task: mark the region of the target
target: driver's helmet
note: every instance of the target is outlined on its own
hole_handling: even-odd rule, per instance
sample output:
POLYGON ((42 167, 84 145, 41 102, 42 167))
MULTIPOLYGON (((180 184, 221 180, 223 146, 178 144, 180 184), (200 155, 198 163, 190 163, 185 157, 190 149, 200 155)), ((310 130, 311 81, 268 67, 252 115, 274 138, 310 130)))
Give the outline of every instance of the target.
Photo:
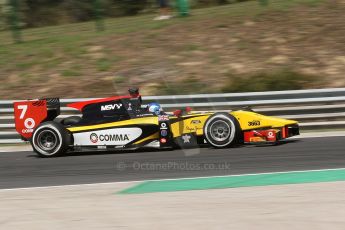
POLYGON ((149 103, 147 107, 149 112, 154 113, 152 114, 158 115, 163 111, 161 106, 160 105, 160 104, 153 102, 154 103, 149 103))

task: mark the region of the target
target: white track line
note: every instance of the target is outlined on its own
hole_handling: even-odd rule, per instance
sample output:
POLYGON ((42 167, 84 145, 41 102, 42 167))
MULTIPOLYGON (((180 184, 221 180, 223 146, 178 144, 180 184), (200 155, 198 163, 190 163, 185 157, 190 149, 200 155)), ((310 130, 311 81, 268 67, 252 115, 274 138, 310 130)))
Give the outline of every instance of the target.
MULTIPOLYGON (((32 151, 32 149, 31 145, 27 144, 28 145, 12 146, 0 147, 0 153, 4 153, 7 152, 5 153, 18 152, 28 152, 32 151)), ((22 141, 21 143, 23 143, 22 141)))
POLYGON ((69 185, 47 186, 30 187, 16 188, 4 189, 0 189, 0 192, 10 191, 25 190, 45 189, 56 188, 71 188, 75 187, 92 186, 108 185, 127 184, 133 183, 152 182, 167 181, 186 180, 216 178, 232 177, 247 176, 265 175, 274 174, 285 174, 292 173, 313 172, 328 171, 345 170, 345 168, 326 168, 328 169, 307 170, 285 171, 272 172, 260 173, 240 174, 230 175, 214 176, 192 177, 179 178, 167 179, 154 179, 131 181, 115 182, 97 183, 79 184, 69 185))

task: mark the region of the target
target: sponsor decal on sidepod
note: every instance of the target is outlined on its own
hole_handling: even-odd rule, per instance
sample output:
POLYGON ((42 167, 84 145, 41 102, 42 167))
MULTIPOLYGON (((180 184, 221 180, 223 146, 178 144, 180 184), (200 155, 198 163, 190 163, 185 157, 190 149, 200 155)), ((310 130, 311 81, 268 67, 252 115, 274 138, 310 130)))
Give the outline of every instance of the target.
POLYGON ((97 134, 93 133, 90 136, 90 138, 91 142, 96 143, 97 143, 99 139, 99 141, 129 141, 129 139, 128 134, 101 134, 98 138, 97 134))
POLYGON ((138 127, 132 128, 133 127, 129 128, 117 128, 102 130, 93 131, 76 133, 73 134, 74 140, 74 144, 75 146, 84 145, 112 145, 116 146, 121 145, 125 145, 135 140, 141 136, 142 132, 141 128, 136 128, 138 127))

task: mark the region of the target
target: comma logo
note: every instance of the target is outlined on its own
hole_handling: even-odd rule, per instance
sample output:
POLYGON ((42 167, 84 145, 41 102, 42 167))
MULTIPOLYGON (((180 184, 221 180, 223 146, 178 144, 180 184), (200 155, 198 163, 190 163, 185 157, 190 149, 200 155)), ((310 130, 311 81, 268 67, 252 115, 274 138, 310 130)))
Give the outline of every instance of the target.
POLYGON ((100 135, 99 138, 100 141, 110 141, 114 142, 113 141, 117 142, 124 141, 129 141, 130 139, 129 140, 129 135, 127 134, 106 134, 104 135, 100 135))
POLYGON ((93 143, 97 143, 98 142, 98 138, 97 134, 93 133, 90 135, 90 141, 93 143))

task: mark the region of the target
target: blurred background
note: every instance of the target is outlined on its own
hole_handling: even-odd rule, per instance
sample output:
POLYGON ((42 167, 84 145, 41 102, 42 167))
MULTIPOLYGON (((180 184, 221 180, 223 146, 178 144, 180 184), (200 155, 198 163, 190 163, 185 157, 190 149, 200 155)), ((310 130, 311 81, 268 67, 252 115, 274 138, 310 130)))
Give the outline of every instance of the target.
POLYGON ((125 93, 129 86, 140 86, 142 95, 163 95, 209 93, 281 90, 336 87, 345 87, 345 0, 339 0, 168 0, 168 7, 161 8, 162 2, 152 0, 0 0, 0 99, 17 99, 51 97, 73 98, 82 97, 101 97, 125 93))

